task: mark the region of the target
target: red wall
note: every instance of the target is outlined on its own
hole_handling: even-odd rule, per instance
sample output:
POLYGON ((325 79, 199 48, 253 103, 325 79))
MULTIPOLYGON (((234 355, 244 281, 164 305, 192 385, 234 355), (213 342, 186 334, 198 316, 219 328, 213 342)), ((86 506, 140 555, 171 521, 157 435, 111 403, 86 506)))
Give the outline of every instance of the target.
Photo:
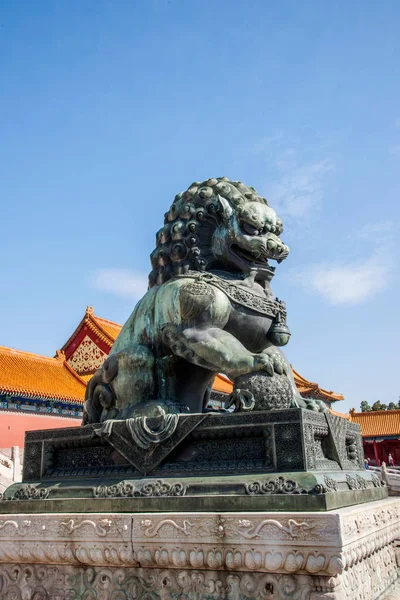
POLYGON ((0 411, 0 448, 9 448, 13 446, 24 447, 24 441, 25 431, 31 430, 52 429, 67 427, 80 426, 81 419, 65 418, 55 416, 43 415, 20 414, 11 412, 0 411))

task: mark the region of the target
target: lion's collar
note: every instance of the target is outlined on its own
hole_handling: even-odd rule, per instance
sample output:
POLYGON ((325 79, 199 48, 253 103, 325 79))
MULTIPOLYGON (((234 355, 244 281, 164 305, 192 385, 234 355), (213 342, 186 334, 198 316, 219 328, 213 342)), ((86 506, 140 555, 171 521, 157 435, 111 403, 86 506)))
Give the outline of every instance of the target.
POLYGON ((227 297, 235 303, 250 309, 253 311, 266 315, 271 318, 276 318, 279 314, 284 323, 286 319, 286 310, 285 303, 281 301, 277 298, 273 299, 266 296, 261 296, 255 293, 250 289, 236 283, 231 280, 226 279, 209 272, 204 273, 193 271, 189 271, 184 274, 176 276, 179 278, 189 278, 209 284, 223 291, 227 297))

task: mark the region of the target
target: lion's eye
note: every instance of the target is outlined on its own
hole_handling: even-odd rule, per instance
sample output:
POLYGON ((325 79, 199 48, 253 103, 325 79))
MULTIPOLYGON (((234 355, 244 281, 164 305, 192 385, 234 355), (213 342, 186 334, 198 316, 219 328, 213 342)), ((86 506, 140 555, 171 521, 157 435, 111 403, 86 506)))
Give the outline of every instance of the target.
POLYGON ((259 235, 259 230, 252 226, 247 223, 242 223, 242 228, 245 233, 249 235, 259 235))

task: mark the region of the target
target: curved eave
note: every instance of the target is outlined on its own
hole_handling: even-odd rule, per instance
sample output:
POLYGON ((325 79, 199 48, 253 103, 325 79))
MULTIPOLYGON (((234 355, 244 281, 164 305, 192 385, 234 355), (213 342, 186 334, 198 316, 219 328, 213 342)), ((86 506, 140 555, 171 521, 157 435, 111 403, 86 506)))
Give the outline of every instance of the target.
POLYGON ((91 314, 85 323, 91 331, 96 334, 96 336, 109 346, 111 348, 115 340, 103 329, 91 314))
POLYGON ((311 382, 307 380, 303 377, 292 367, 293 376, 296 386, 301 394, 314 394, 318 398, 331 401, 339 401, 344 400, 344 395, 331 391, 326 390, 320 387, 317 383, 311 382))

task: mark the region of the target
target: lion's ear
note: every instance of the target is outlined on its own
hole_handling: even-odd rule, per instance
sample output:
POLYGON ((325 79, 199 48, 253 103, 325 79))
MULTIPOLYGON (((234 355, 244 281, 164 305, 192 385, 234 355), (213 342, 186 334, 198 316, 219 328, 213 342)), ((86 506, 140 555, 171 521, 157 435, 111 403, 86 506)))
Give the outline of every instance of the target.
POLYGON ((227 220, 231 217, 233 213, 233 209, 227 199, 222 196, 218 194, 217 197, 222 209, 222 214, 223 218, 227 220))

